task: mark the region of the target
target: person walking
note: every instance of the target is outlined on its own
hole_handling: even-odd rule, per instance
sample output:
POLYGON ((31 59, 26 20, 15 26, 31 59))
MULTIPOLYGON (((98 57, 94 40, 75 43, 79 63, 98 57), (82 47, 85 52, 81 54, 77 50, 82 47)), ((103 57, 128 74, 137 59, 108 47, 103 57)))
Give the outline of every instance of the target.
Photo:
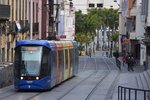
POLYGON ((92 50, 93 49, 89 48, 89 56, 91 57, 92 50))
POLYGON ((125 53, 122 57, 123 67, 125 65, 126 61, 126 57, 125 53))
POLYGON ((134 54, 131 54, 130 59, 130 68, 133 72, 134 71, 133 68, 133 67, 135 63, 135 59, 133 55, 134 54))
POLYGON ((127 68, 129 72, 130 68, 130 56, 128 52, 126 59, 127 67, 129 68, 127 68))
POLYGON ((134 58, 133 55, 128 54, 128 56, 126 58, 126 62, 128 66, 128 71, 133 70, 131 71, 135 71, 133 69, 134 62, 134 58))
POLYGON ((118 49, 117 51, 113 53, 113 55, 115 58, 117 67, 121 70, 121 63, 118 58, 119 58, 119 54, 118 49))
POLYGON ((119 54, 118 49, 117 51, 113 53, 113 55, 115 58, 117 60, 119 56, 119 54))

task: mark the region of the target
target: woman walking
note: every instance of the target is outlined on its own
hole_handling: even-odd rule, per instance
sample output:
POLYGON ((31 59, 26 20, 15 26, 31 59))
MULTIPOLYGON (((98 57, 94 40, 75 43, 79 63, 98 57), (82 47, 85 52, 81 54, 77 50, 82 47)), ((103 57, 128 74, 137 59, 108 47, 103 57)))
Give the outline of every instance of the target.
POLYGON ((125 65, 126 61, 126 55, 124 54, 122 58, 123 66, 125 65))

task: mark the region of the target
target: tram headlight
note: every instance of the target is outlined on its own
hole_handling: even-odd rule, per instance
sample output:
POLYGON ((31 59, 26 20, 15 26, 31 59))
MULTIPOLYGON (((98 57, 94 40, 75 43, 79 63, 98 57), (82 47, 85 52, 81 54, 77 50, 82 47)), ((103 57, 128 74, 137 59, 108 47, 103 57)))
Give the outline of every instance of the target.
POLYGON ((39 77, 36 77, 36 80, 39 80, 39 77))
POLYGON ((21 80, 23 80, 23 77, 20 77, 21 80))

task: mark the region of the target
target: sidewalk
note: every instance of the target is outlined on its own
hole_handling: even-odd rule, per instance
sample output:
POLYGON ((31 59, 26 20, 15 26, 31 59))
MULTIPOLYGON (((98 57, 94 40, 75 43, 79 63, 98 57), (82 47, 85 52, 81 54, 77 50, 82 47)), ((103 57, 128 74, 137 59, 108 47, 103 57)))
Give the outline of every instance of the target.
MULTIPOLYGON (((138 90, 139 86, 138 81, 140 81, 136 78, 138 78, 140 73, 144 72, 145 70, 144 66, 140 66, 139 63, 136 63, 133 68, 135 70, 133 71, 128 71, 127 68, 128 70, 127 65, 126 63, 123 67, 123 63, 121 66, 121 68, 120 75, 118 81, 117 80, 115 87, 114 85, 114 90, 113 91, 115 92, 113 92, 111 100, 118 100, 118 86, 123 86, 133 88, 137 88, 138 90)), ((118 59, 122 62, 122 57, 121 57, 118 59)))

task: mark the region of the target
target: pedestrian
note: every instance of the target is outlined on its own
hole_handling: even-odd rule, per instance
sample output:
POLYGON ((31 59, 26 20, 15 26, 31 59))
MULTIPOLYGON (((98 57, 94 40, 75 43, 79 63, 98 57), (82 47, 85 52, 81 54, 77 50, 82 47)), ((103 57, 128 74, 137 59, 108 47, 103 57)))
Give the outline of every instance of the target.
POLYGON ((89 49, 89 55, 91 58, 91 56, 92 51, 90 47, 89 49))
POLYGON ((125 53, 122 57, 123 67, 125 65, 126 61, 126 57, 125 53))
POLYGON ((119 58, 119 54, 118 49, 117 51, 113 53, 113 55, 115 58, 117 67, 121 70, 121 63, 118 58, 119 58))
POLYGON ((128 66, 128 71, 130 71, 130 70, 134 71, 133 68, 133 63, 134 65, 133 61, 134 57, 133 59, 133 55, 128 54, 126 58, 126 62, 128 66))
POLYGON ((106 55, 108 58, 108 52, 106 50, 106 55))
POLYGON ((115 58, 117 60, 119 56, 119 54, 118 49, 117 51, 113 53, 113 55, 115 58))
POLYGON ((133 72, 134 71, 133 68, 133 67, 135 63, 135 59, 133 55, 134 54, 131 54, 130 59, 130 68, 133 72))
POLYGON ((93 53, 95 56, 95 48, 93 46, 93 53))
POLYGON ((127 65, 128 68, 127 68, 129 72, 130 68, 130 57, 129 52, 126 57, 126 61, 127 65))
POLYGON ((116 64, 119 69, 120 71, 121 69, 121 63, 119 59, 116 59, 116 64))

